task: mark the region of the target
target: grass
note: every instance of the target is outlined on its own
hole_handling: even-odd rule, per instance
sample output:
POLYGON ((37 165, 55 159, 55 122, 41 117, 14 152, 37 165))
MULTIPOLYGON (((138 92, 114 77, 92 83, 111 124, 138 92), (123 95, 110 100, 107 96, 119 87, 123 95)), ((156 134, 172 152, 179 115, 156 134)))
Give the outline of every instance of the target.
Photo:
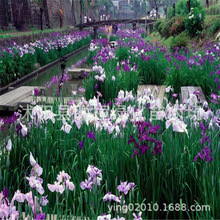
POLYGON ((173 36, 170 36, 170 37, 166 39, 161 37, 159 33, 157 32, 153 32, 145 38, 144 39, 145 41, 150 42, 154 44, 155 42, 159 42, 161 46, 162 45, 170 47, 170 45, 173 39, 173 36))

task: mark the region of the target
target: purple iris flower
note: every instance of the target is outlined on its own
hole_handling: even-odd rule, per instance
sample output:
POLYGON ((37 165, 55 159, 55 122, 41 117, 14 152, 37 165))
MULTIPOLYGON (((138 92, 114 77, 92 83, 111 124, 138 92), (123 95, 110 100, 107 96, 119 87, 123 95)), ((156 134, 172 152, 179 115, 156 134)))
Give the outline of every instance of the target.
POLYGON ((98 88, 98 83, 96 83, 94 88, 95 88, 96 91, 98 88))
POLYGON ((132 156, 130 157, 133 158, 138 155, 139 155, 139 153, 134 147, 133 152, 134 152, 132 156))
POLYGON ((116 71, 119 70, 121 70, 121 68, 122 67, 118 66, 116 67, 116 71))
POLYGON ((9 190, 5 187, 4 186, 3 193, 4 197, 7 198, 9 194, 9 190))
POLYGON ((158 154, 162 154, 162 142, 159 142, 157 140, 152 153, 155 155, 158 154))
POLYGON ((90 129, 90 131, 87 135, 89 139, 94 139, 92 140, 96 141, 95 135, 90 129))
POLYGON ((43 219, 45 219, 45 213, 44 213, 37 215, 37 213, 34 213, 34 219, 38 220, 43 219))
POLYGON ((40 95, 40 93, 39 89, 35 88, 34 91, 34 95, 36 96, 40 95))
POLYGON ((130 70, 130 68, 126 63, 123 68, 125 72, 131 71, 130 70))
POLYGON ((84 143, 83 141, 80 142, 79 140, 79 146, 80 150, 82 150, 84 143))
POLYGON ((201 91, 194 91, 193 94, 196 95, 201 95, 202 94, 201 91))
POLYGON ((204 147, 201 151, 201 152, 197 154, 197 155, 194 159, 194 161, 197 161, 198 157, 199 158, 203 160, 206 160, 206 162, 209 162, 213 160, 213 156, 210 156, 211 151, 210 150, 208 147, 204 147))
POLYGON ((153 152, 152 150, 153 155, 160 154, 162 153, 162 142, 158 141, 154 138, 152 138, 148 135, 152 134, 151 135, 157 134, 157 132, 160 128, 160 126, 159 125, 153 126, 151 123, 147 122, 137 122, 136 124, 138 127, 138 138, 137 140, 131 135, 128 141, 128 144, 134 143, 133 155, 131 156, 132 158, 140 154, 145 154, 148 149, 150 148, 151 144, 154 144, 153 152))
POLYGON ((149 132, 149 133, 156 134, 158 129, 160 129, 160 125, 156 125, 158 126, 154 126, 150 127, 149 132))
POLYGON ((201 139, 201 143, 203 146, 205 142, 208 142, 210 146, 211 144, 209 137, 205 134, 204 134, 203 138, 201 139))

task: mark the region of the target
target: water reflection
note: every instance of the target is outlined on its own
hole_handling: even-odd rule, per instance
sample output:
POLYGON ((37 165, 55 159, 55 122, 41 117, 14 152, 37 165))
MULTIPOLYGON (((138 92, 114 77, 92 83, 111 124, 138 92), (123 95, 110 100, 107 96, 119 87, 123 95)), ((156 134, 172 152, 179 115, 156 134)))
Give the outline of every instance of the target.
MULTIPOLYGON (((41 75, 35 77, 22 84, 22 86, 34 86, 38 87, 40 86, 44 87, 46 83, 50 81, 54 75, 55 76, 62 74, 61 73, 61 69, 60 65, 58 65, 51 68, 47 71, 41 75)), ((66 68, 69 68, 74 64, 85 58, 88 54, 88 49, 85 49, 74 56, 68 60, 67 59, 66 68)), ((65 83, 65 90, 69 93, 73 90, 78 90, 78 88, 82 86, 82 79, 73 79, 70 77, 68 83, 65 83)), ((77 68, 87 68, 89 67, 85 64, 87 63, 83 63, 77 68)), ((48 91, 47 95, 50 95, 52 89, 58 89, 53 86, 53 88, 48 91)))

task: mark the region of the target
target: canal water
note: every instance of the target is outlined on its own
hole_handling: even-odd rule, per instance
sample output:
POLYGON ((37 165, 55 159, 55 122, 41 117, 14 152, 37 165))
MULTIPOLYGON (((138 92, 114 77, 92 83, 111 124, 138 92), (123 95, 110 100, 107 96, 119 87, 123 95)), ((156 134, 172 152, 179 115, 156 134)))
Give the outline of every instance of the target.
MULTIPOLYGON (((43 87, 55 76, 59 76, 61 73, 61 69, 60 64, 58 64, 42 74, 34 77, 22 84, 21 86, 26 86, 43 87)), ((86 49, 76 54, 72 57, 66 61, 66 69, 70 68, 73 66, 76 68, 88 68, 87 64, 85 62, 81 62, 88 56, 88 48, 86 48, 86 49)), ((73 79, 69 78, 69 82, 67 83, 65 83, 66 89, 71 91, 74 90, 78 90, 78 88, 82 86, 82 79, 73 79)))

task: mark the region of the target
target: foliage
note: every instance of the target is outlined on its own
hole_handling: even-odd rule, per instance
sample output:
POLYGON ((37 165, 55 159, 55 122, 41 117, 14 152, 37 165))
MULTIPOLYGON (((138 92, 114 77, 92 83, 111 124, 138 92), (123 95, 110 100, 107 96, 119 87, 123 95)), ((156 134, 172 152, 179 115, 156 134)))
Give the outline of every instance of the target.
POLYGON ((98 0, 98 4, 97 2, 98 7, 102 7, 104 5, 106 8, 107 13, 111 12, 110 11, 110 9, 113 5, 111 1, 109 0, 98 0))
MULTIPOLYGON (((175 16, 184 16, 188 14, 189 14, 189 10, 187 6, 187 1, 189 0, 181 0, 177 2, 175 9, 175 16)), ((192 0, 190 1, 191 3, 191 8, 199 7, 197 8, 201 9, 202 9, 202 7, 200 1, 196 0, 192 0)), ((169 6, 168 9, 168 18, 171 19, 174 15, 174 10, 172 6, 169 6)))
POLYGON ((177 46, 180 49, 186 49, 189 43, 189 41, 188 37, 185 32, 184 32, 180 34, 176 36, 175 36, 171 43, 170 48, 173 52, 177 46))
POLYGON ((139 75, 137 71, 126 71, 122 70, 118 71, 117 70, 118 74, 116 74, 116 71, 112 71, 115 66, 116 66, 114 62, 115 61, 107 61, 104 66, 106 77, 104 83, 102 82, 97 82, 95 79, 95 72, 91 73, 89 77, 83 81, 84 88, 86 89, 85 96, 87 100, 91 99, 95 96, 97 96, 97 91, 99 91, 102 95, 103 96, 99 99, 101 100, 105 103, 107 103, 115 99, 117 94, 120 90, 137 92, 138 85, 140 84, 140 79, 139 75), (113 77, 115 77, 114 81, 113 82, 113 77), (114 76, 117 75, 116 77, 114 76))
POLYGON ((211 36, 215 35, 219 30, 220 32, 220 18, 215 20, 211 23, 211 25, 209 30, 210 36, 211 36))
POLYGON ((179 18, 175 17, 171 18, 173 19, 167 19, 160 23, 160 26, 159 24, 158 30, 160 34, 162 37, 167 38, 171 36, 171 29, 173 25, 176 21, 179 18))
POLYGON ((183 32, 185 29, 184 17, 180 17, 176 19, 175 24, 174 22, 171 28, 171 34, 173 35, 177 35, 183 32))
MULTIPOLYGON (((176 5, 176 15, 179 15, 184 16, 188 14, 189 14, 189 10, 187 6, 187 0, 180 0, 176 5)), ((199 8, 201 11, 202 9, 200 1, 196 0, 190 0, 191 4, 191 8, 199 8)))
POLYGON ((167 15, 168 19, 170 19, 174 17, 174 10, 172 6, 169 6, 167 10, 167 15))
POLYGON ((147 10, 147 6, 145 1, 144 0, 141 4, 140 10, 141 12, 141 14, 146 15, 147 10))
POLYGON ((133 5, 134 14, 137 15, 140 13, 140 2, 138 0, 134 0, 134 7, 133 5))
POLYGON ((4 38, 3 39, 7 38, 11 38, 13 36, 11 35, 1 35, 0 38, 4 38))
POLYGON ((128 48, 124 47, 119 48, 121 49, 116 50, 116 56, 118 57, 118 61, 120 62, 124 60, 128 60, 130 54, 128 48))
POLYGON ((192 8, 190 13, 185 19, 185 26, 186 30, 189 35, 189 36, 194 37, 200 35, 203 30, 204 23, 205 17, 204 10, 200 10, 199 8, 192 8))
POLYGON ((161 24, 162 23, 165 21, 161 19, 157 19, 157 20, 154 24, 154 30, 159 32, 159 27, 161 24))

